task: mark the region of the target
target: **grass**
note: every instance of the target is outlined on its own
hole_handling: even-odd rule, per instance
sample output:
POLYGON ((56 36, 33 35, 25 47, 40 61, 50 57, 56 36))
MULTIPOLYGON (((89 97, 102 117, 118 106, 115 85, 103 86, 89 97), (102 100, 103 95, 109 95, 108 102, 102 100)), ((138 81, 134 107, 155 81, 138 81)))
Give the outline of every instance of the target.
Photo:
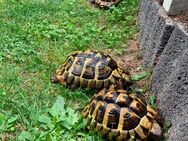
POLYGON ((63 61, 68 53, 77 50, 82 50, 90 48, 102 50, 107 49, 113 49, 121 53, 123 49, 127 47, 127 42, 137 31, 135 23, 135 17, 138 7, 138 0, 123 0, 121 4, 117 7, 113 7, 107 10, 102 10, 91 5, 85 0, 1 0, 0 3, 0 140, 46 140, 50 141, 61 140, 67 141, 96 140, 102 140, 102 138, 95 133, 85 130, 85 121, 80 117, 79 109, 83 107, 90 98, 93 93, 89 90, 85 89, 70 90, 60 85, 51 84, 49 80, 54 71, 63 61), (70 123, 73 118, 74 122, 70 123), (62 105, 58 103, 66 103, 62 105))

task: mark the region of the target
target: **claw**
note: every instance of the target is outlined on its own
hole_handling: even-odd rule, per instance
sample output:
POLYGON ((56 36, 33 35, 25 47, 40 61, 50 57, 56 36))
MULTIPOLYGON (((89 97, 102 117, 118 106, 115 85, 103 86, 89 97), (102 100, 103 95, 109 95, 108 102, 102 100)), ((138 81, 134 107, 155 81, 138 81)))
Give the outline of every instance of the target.
POLYGON ((55 76, 57 75, 53 75, 51 78, 51 82, 53 83, 57 83, 58 81, 57 77, 55 76))

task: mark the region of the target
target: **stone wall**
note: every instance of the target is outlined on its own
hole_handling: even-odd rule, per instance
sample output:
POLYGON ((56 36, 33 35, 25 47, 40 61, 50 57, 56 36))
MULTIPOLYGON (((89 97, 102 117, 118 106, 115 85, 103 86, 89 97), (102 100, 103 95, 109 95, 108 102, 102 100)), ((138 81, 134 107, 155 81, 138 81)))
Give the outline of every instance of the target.
POLYGON ((163 6, 169 15, 176 15, 183 11, 188 11, 188 1, 186 0, 164 0, 163 6))
POLYGON ((151 88, 153 92, 157 97, 158 107, 165 118, 172 121, 172 126, 169 131, 169 141, 188 141, 188 32, 184 29, 184 25, 180 23, 174 21, 169 17, 167 15, 164 9, 154 0, 141 0, 139 19, 140 33, 139 45, 140 47, 144 65, 153 69, 152 77, 152 81, 151 88))

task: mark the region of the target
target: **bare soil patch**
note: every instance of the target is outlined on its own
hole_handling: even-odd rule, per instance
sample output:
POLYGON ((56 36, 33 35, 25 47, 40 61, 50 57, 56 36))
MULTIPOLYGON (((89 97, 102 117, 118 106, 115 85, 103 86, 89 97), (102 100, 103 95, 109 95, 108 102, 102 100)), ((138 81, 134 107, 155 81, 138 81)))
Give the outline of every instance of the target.
MULTIPOLYGON (((127 70, 132 74, 130 75, 136 74, 144 70, 143 66, 142 66, 139 48, 138 45, 138 41, 137 34, 134 38, 128 41, 128 48, 126 48, 123 54, 119 55, 116 53, 111 49, 106 50, 105 53, 109 54, 109 55, 117 61, 119 66, 127 70)), ((133 87, 137 88, 141 88, 145 90, 145 93, 143 93, 143 96, 147 101, 152 94, 150 88, 150 77, 147 77, 135 82, 133 86, 133 87)), ((145 70, 148 71, 150 70, 145 70)))
POLYGON ((182 13, 176 16, 171 17, 175 20, 175 21, 183 23, 185 26, 185 30, 188 31, 188 12, 182 12, 182 13))

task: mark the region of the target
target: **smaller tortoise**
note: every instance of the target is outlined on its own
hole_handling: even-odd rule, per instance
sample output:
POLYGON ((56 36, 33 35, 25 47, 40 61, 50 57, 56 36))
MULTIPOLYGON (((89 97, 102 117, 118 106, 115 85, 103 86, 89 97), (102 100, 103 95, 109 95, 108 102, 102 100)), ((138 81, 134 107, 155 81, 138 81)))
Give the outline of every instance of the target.
POLYGON ((120 3, 121 0, 90 0, 91 3, 96 5, 102 8, 107 8, 112 6, 113 5, 118 5, 116 4, 120 3))
POLYGON ((82 114, 87 120, 88 129, 94 129, 100 132, 105 136, 109 136, 116 140, 121 141, 127 141, 132 139, 132 137, 135 141, 139 141, 147 138, 151 135, 156 138, 160 138, 162 135, 162 131, 161 126, 162 121, 160 117, 156 111, 148 104, 141 97, 134 93, 129 93, 124 90, 108 90, 104 89, 95 95, 93 97, 89 104, 83 109, 82 114))
POLYGON ((118 66, 116 61, 112 59, 109 55, 106 55, 99 51, 88 50, 86 51, 78 51, 74 53, 69 55, 63 64, 56 70, 55 74, 50 78, 53 83, 58 82, 59 82, 64 85, 73 88, 79 87, 92 88, 97 90, 101 90, 103 88, 108 88, 112 86, 125 89, 133 83, 131 82, 129 72, 125 71, 119 67, 118 66))

